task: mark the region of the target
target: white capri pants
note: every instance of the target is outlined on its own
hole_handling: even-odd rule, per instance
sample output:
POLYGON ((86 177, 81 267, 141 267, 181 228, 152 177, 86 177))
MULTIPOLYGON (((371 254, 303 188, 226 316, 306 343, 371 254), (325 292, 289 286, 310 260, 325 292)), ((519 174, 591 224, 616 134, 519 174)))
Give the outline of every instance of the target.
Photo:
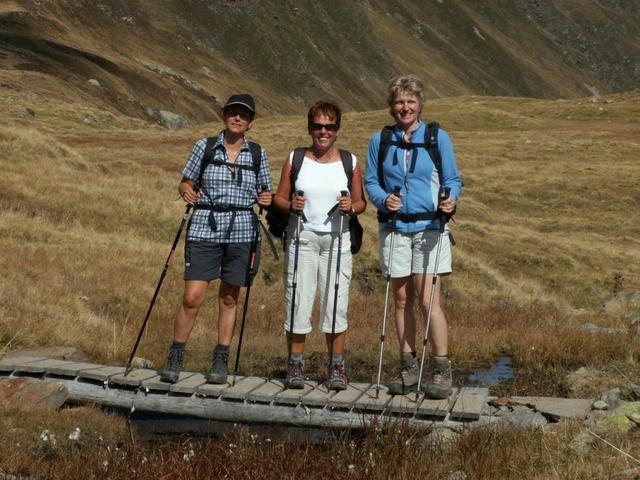
MULTIPOLYGON (((428 229, 413 233, 396 232, 391 264, 391 278, 398 278, 406 277, 412 274, 420 274, 433 275, 436 267, 435 263, 437 250, 437 243, 439 235, 439 230, 428 229)), ((451 245, 448 231, 445 231, 442 237, 440 251, 436 273, 443 275, 452 273, 451 262, 451 245)), ((379 249, 381 268, 383 275, 387 275, 391 234, 391 230, 380 228, 379 233, 379 249)))
MULTIPOLYGON (((338 245, 338 233, 316 232, 303 229, 300 233, 300 241, 297 271, 297 279, 293 333, 298 334, 309 334, 312 330, 311 316, 317 287, 320 291, 320 304, 319 315, 321 323, 321 330, 325 333, 331 333, 332 329, 336 266, 338 245)), ((350 236, 348 231, 343 233, 342 241, 338 295, 335 330, 335 334, 347 331, 348 292, 352 274, 352 256, 350 250, 350 236)), ((285 320, 284 329, 288 332, 290 328, 290 323, 295 247, 295 230, 289 229, 288 236, 284 275, 285 299, 285 320)))

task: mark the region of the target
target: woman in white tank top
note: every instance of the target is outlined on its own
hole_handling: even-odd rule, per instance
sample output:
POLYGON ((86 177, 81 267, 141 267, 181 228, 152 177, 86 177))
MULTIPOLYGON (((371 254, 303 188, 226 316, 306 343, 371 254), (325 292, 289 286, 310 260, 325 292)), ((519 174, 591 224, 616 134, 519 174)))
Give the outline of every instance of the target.
POLYGON ((320 291, 320 313, 321 329, 325 333, 328 349, 332 354, 328 361, 328 388, 335 390, 347 389, 344 356, 344 350, 347 326, 348 292, 352 268, 349 235, 342 235, 348 231, 349 221, 347 215, 357 215, 365 211, 366 205, 363 194, 362 176, 355 157, 351 154, 352 168, 351 194, 342 196, 341 192, 348 192, 348 180, 339 150, 335 145, 339 133, 341 118, 341 109, 334 101, 318 101, 308 111, 308 131, 313 144, 306 149, 292 189, 291 178, 293 151, 283 166, 280 182, 274 198, 275 205, 279 210, 294 213, 290 216, 287 238, 284 279, 285 291, 285 330, 288 339, 289 355, 286 387, 300 389, 304 387, 304 350, 306 334, 312 332, 311 318, 317 287, 320 291), (340 271, 334 321, 334 304, 337 262, 340 256, 340 271), (299 217, 305 221, 300 221, 299 237, 295 236, 299 217), (337 252, 341 234, 343 247, 337 252), (296 281, 294 298, 294 272, 296 281), (296 262, 296 245, 299 249, 296 262))

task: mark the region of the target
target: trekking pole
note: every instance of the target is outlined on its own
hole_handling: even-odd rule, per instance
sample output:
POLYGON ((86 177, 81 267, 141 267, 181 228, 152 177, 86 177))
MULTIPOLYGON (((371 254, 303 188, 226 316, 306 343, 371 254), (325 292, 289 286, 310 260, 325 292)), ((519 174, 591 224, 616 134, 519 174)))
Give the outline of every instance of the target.
MULTIPOLYGON (((298 261, 299 254, 301 219, 304 214, 301 211, 296 213, 297 218, 296 223, 295 241, 293 270, 292 287, 292 295, 290 313, 290 323, 289 334, 288 351, 289 357, 291 356, 291 352, 293 337, 293 333, 295 309, 296 297, 298 261)), ((298 190, 295 196, 304 196, 304 191, 298 190)))
POLYGON ((147 311, 141 328, 131 352, 125 368, 124 376, 127 376, 131 370, 131 365, 147 323, 166 274, 180 238, 186 221, 189 215, 192 205, 188 204, 183 215, 176 235, 169 254, 166 261, 159 280, 147 311))
MULTIPOLYGON (((439 233, 437 242, 436 253, 432 283, 424 336, 423 341, 423 349, 419 372, 418 383, 416 393, 416 402, 418 401, 420 390, 426 352, 426 348, 427 344, 434 297, 438 274, 438 266, 442 239, 449 216, 446 214, 441 212, 439 216, 439 233)), ((444 186, 440 200, 444 200, 448 198, 450 193, 450 188, 444 186)))
MULTIPOLYGON (((260 205, 259 210, 258 222, 251 248, 245 281, 247 285, 245 294, 241 324, 233 376, 232 386, 235 386, 236 378, 239 367, 239 362, 247 312, 248 308, 250 292, 254 276, 252 273, 254 268, 257 255, 258 242, 260 235, 260 225, 262 221, 263 209, 260 205)), ((261 185, 260 193, 267 190, 268 186, 266 185, 261 185)))
MULTIPOLYGON (((384 309, 380 340, 380 347, 376 388, 376 399, 378 399, 381 386, 381 373, 383 358, 386 324, 388 313, 388 303, 390 283, 391 277, 392 259, 396 229, 397 211, 392 213, 392 223, 389 254, 388 257, 386 280, 386 287, 384 303, 384 309)), ((393 196, 400 197, 401 186, 394 186, 393 196)))
MULTIPOLYGON (((339 210, 340 217, 339 228, 338 245, 336 259, 336 271, 334 289, 334 298, 332 320, 332 328, 329 349, 329 365, 331 365, 333 352, 333 345, 335 338, 335 329, 337 313, 337 307, 339 284, 341 258, 342 242, 342 234, 344 218, 343 212, 339 210)), ((344 190, 339 193, 344 197, 348 195, 347 191, 344 190)))

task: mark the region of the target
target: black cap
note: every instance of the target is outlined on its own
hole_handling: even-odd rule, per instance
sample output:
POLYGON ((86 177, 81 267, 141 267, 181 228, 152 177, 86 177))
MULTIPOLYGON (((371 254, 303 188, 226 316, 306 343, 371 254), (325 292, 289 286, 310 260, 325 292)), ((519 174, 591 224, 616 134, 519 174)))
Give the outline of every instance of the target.
POLYGON ((253 115, 256 112, 255 107, 255 103, 253 98, 251 95, 243 93, 244 94, 237 94, 231 95, 225 104, 222 110, 226 110, 229 107, 233 105, 241 105, 245 107, 250 110, 253 115))

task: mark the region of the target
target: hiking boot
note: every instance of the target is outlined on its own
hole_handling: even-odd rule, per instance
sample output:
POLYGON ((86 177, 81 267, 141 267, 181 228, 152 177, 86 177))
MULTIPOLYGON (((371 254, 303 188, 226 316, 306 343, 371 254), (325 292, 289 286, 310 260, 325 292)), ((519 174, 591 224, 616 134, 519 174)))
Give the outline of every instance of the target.
POLYGON ((435 356, 432 360, 432 375, 431 380, 424 389, 426 398, 433 399, 444 399, 448 398, 452 390, 452 379, 451 362, 447 356, 435 356))
POLYGON ((173 342, 170 348, 167 363, 164 370, 160 374, 160 381, 174 384, 178 381, 179 375, 182 368, 185 352, 185 344, 181 343, 173 342))
POLYGON ((345 371, 345 365, 344 361, 337 361, 333 360, 329 366, 327 386, 328 389, 338 391, 345 390, 347 387, 347 379, 345 371))
POLYGON ((212 384, 222 384, 226 383, 228 375, 228 368, 229 348, 218 344, 213 351, 211 368, 209 370, 206 375, 206 382, 212 384))
POLYGON ((389 393, 393 395, 403 395, 415 391, 418 383, 419 369, 418 361, 412 352, 401 352, 401 366, 399 374, 389 383, 388 388, 389 393))
POLYGON ((288 389, 303 389, 305 381, 304 380, 304 360, 300 357, 299 359, 292 356, 289 361, 287 376, 285 383, 285 387, 288 389))

